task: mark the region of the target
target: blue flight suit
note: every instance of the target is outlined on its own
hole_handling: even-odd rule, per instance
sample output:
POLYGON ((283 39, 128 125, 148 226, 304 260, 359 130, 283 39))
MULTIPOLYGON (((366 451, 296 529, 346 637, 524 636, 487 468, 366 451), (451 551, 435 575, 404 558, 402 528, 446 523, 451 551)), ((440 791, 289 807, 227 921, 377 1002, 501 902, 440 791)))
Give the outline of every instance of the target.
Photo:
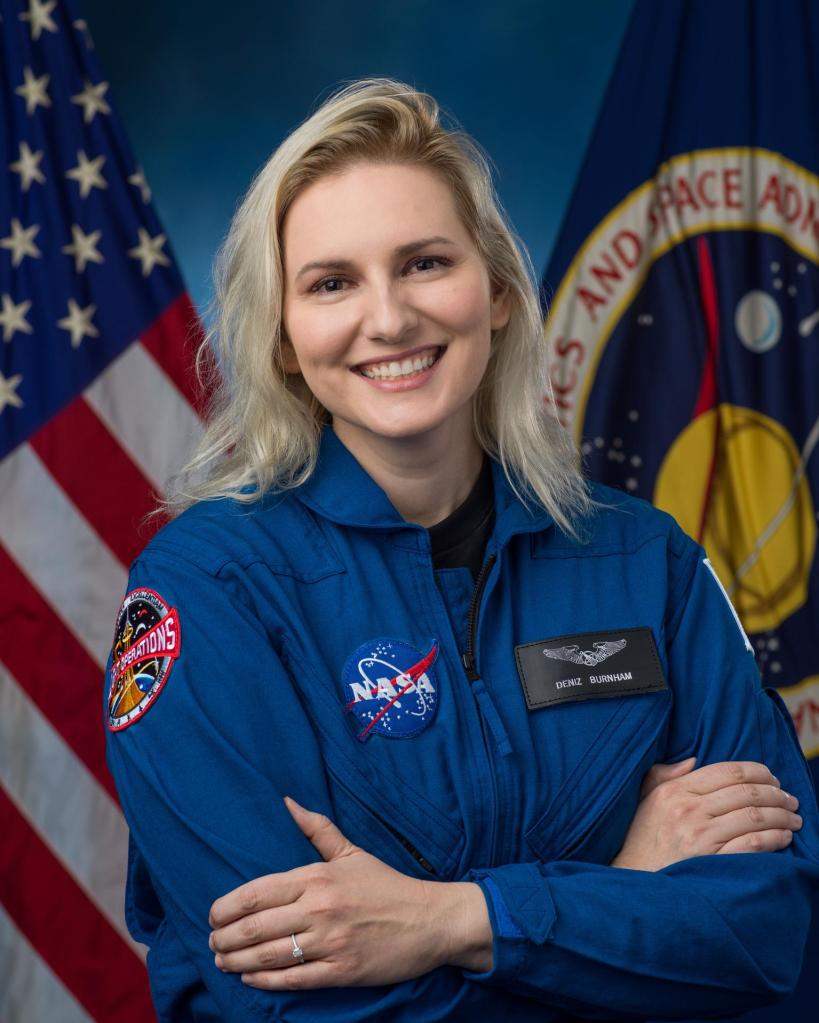
POLYGON ((664 1019, 737 1013, 775 1000, 795 984, 819 879, 819 818, 812 783, 789 716, 776 690, 762 689, 751 649, 702 551, 664 512, 600 485, 591 489, 601 503, 581 543, 560 532, 546 513, 526 510, 493 460, 496 521, 477 586, 467 568, 432 570, 428 531, 405 520, 328 426, 324 428, 317 470, 303 486, 247 505, 225 500, 197 504, 159 532, 131 568, 127 614, 121 614, 106 687, 107 754, 131 831, 126 919, 135 938, 150 945, 148 963, 154 1000, 161 1020, 402 1020, 560 1021, 571 1017, 664 1019), (429 879, 478 881, 487 897, 493 934, 494 968, 481 974, 446 966, 398 985, 275 993, 253 990, 215 967, 207 942, 212 901, 249 879, 319 859, 286 810, 283 794, 333 819, 349 839, 406 874, 429 879), (652 873, 610 867, 635 813, 643 774, 654 764, 692 756, 699 766, 723 760, 761 760, 799 800, 804 826, 782 852, 697 856, 652 873), (653 686, 629 691, 611 653, 639 634, 654 650, 653 686), (566 674, 564 689, 541 705, 529 687, 544 670, 566 674), (138 653, 138 703, 125 714, 121 687, 138 653), (589 694, 588 678, 614 680, 620 691, 589 694), (526 647, 537 651, 527 681, 520 658, 526 647), (582 697, 570 700, 574 679, 586 672, 582 697), (149 622, 159 654, 147 662, 149 622), (593 632, 616 640, 598 647, 584 636, 593 632))

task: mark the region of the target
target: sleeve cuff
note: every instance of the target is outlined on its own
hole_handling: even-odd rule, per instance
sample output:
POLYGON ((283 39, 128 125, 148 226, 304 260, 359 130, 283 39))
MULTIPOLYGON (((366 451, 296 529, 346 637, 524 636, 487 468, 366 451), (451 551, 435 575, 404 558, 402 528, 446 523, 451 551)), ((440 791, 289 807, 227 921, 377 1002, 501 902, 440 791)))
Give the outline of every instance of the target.
POLYGON ((528 942, 543 944, 551 934, 555 921, 555 911, 547 883, 535 864, 511 864, 498 868, 471 870, 461 880, 475 882, 480 886, 486 899, 493 936, 493 965, 491 969, 480 973, 462 970, 465 979, 481 982, 507 982, 516 978, 523 970, 528 942))
POLYGON ((497 932, 499 937, 512 938, 525 938, 523 931, 517 926, 510 915, 497 884, 491 875, 487 874, 483 879, 481 886, 488 901, 495 912, 489 914, 497 923, 497 932))

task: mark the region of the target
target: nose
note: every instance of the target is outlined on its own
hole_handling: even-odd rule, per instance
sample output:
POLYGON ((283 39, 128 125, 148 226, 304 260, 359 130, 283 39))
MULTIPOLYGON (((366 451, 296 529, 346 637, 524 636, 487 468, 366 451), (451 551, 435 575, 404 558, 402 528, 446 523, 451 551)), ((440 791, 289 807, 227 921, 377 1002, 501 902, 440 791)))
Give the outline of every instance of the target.
POLYGON ((399 344, 407 341, 418 324, 419 320, 418 313, 407 300, 406 294, 402 292, 401 283, 392 280, 372 284, 367 288, 362 326, 362 331, 368 339, 380 341, 390 344, 399 344))

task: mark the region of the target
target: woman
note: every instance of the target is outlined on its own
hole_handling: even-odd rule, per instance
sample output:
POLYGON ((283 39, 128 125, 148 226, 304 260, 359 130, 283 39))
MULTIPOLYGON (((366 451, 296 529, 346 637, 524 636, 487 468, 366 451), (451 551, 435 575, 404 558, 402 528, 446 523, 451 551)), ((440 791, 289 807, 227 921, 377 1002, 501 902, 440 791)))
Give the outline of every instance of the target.
POLYGON ((541 402, 547 387, 533 277, 498 210, 485 160, 469 138, 440 126, 434 100, 395 81, 374 79, 343 88, 285 140, 258 176, 235 217, 221 255, 214 331, 224 381, 205 440, 171 502, 182 513, 157 535, 134 565, 117 624, 108 682, 108 757, 131 829, 129 926, 147 945, 154 998, 162 1019, 413 1020, 472 1019, 561 1020, 571 1014, 649 1018, 733 1013, 778 997, 795 983, 819 870, 819 825, 810 779, 780 698, 761 687, 745 636, 702 552, 667 516, 638 501, 581 481, 571 449, 541 402))

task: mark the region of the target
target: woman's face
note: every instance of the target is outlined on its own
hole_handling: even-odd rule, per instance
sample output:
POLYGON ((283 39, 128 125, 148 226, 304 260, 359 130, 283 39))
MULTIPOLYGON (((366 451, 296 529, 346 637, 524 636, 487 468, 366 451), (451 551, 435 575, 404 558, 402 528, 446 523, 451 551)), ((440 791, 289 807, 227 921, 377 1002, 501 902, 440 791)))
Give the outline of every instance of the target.
POLYGON ((282 236, 285 274, 284 326, 289 343, 283 349, 285 370, 301 373, 314 395, 333 416, 334 429, 346 443, 372 445, 377 438, 408 439, 460 424, 471 430, 471 400, 486 370, 492 332, 508 323, 511 305, 508 294, 492 295, 486 266, 457 214, 449 186, 428 169, 415 166, 362 164, 318 180, 298 195, 285 217, 282 236))

